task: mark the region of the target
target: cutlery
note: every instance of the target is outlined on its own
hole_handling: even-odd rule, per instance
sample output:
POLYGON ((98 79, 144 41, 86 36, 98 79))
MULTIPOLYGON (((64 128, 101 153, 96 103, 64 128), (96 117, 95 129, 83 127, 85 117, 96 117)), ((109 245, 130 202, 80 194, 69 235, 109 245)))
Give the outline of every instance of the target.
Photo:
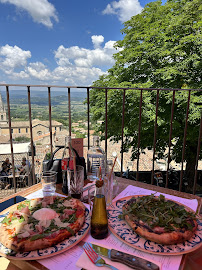
POLYGON ((91 244, 89 243, 85 243, 83 247, 85 252, 89 258, 95 265, 99 267, 104 266, 106 266, 112 269, 113 270, 120 270, 106 263, 105 260, 100 257, 92 248, 91 244))
POLYGON ((109 249, 93 244, 89 243, 89 244, 95 252, 110 259, 111 261, 115 261, 126 265, 134 269, 139 270, 159 270, 159 266, 145 259, 129 254, 113 249, 109 249))

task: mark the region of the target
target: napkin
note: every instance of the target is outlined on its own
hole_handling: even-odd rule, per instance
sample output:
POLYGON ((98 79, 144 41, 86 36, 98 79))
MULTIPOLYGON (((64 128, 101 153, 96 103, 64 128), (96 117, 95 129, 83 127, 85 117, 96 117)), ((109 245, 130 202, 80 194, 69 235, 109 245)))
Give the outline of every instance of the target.
MULTIPOLYGON (((99 267, 98 267, 93 263, 91 261, 88 256, 87 256, 85 252, 83 252, 76 263, 76 266, 82 268, 86 269, 87 270, 96 270, 101 268, 99 267)), ((109 259, 105 257, 101 256, 105 261, 106 263, 111 265, 115 267, 120 270, 131 270, 132 268, 125 265, 124 264, 112 261, 109 259)), ((159 269, 163 268, 162 267, 160 262, 155 262, 157 261, 149 260, 159 266, 159 269)), ((99 243, 100 246, 110 249, 114 248, 108 245, 102 245, 99 243)), ((103 266, 102 269, 104 270, 108 270, 109 268, 105 266, 103 266)), ((128 252, 128 254, 134 255, 132 253, 128 252)), ((124 252, 121 248, 119 250, 124 252)), ((95 244, 97 243, 95 242, 94 242, 95 244)), ((137 256, 140 257, 142 256, 137 256)))

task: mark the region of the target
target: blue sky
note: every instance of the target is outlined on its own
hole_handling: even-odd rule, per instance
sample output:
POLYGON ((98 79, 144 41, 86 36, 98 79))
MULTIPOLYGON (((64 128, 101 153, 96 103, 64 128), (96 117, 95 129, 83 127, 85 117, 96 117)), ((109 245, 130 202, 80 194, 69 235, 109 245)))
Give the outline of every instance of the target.
POLYGON ((120 32, 123 27, 123 22, 128 20, 132 16, 140 13, 143 7, 151 1, 143 0, 119 0, 115 1, 105 0, 76 0, 72 1, 64 0, 0 0, 0 83, 46 84, 87 86, 104 74, 108 68, 112 67, 114 62, 113 55, 116 51, 113 46, 116 41, 124 38, 120 32))

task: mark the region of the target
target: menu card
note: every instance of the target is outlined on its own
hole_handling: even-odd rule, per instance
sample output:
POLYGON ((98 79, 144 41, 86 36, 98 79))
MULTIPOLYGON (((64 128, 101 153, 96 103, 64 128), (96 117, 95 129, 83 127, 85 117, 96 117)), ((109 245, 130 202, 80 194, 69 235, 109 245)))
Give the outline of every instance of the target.
MULTIPOLYGON (((103 240, 96 240, 92 238, 89 233, 82 241, 88 242, 92 242, 96 244, 116 249, 150 260, 159 264, 160 263, 162 267, 160 268, 163 270, 178 270, 179 268, 182 257, 182 255, 172 256, 163 256, 151 254, 138 250, 129 246, 121 241, 117 238, 110 232, 107 238, 103 240)), ((76 245, 76 246, 59 255, 56 255, 47 259, 43 259, 38 261, 39 262, 46 267, 51 270, 60 269, 65 269, 77 270, 82 268, 76 265, 79 258, 82 254, 83 250, 81 245, 76 245)), ((133 186, 128 186, 125 190, 120 193, 114 200, 116 200, 127 196, 136 195, 148 195, 154 193, 154 191, 141 188, 133 186)), ((195 199, 192 200, 170 195, 162 193, 156 193, 155 195, 163 194, 166 198, 175 200, 187 206, 196 211, 199 202, 195 199)), ((34 193, 26 197, 28 198, 41 197, 42 192, 39 190, 34 193)), ((123 264, 122 265, 122 269, 126 269, 123 264)), ((82 267, 85 268, 85 263, 82 267)))

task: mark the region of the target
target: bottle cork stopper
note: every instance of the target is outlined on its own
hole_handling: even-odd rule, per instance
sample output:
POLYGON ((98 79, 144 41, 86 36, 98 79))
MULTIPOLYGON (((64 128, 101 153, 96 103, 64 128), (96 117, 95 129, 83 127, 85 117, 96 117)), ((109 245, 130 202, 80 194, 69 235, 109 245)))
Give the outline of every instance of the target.
POLYGON ((102 187, 104 183, 103 179, 100 179, 96 181, 96 187, 100 188, 101 187, 102 187))

